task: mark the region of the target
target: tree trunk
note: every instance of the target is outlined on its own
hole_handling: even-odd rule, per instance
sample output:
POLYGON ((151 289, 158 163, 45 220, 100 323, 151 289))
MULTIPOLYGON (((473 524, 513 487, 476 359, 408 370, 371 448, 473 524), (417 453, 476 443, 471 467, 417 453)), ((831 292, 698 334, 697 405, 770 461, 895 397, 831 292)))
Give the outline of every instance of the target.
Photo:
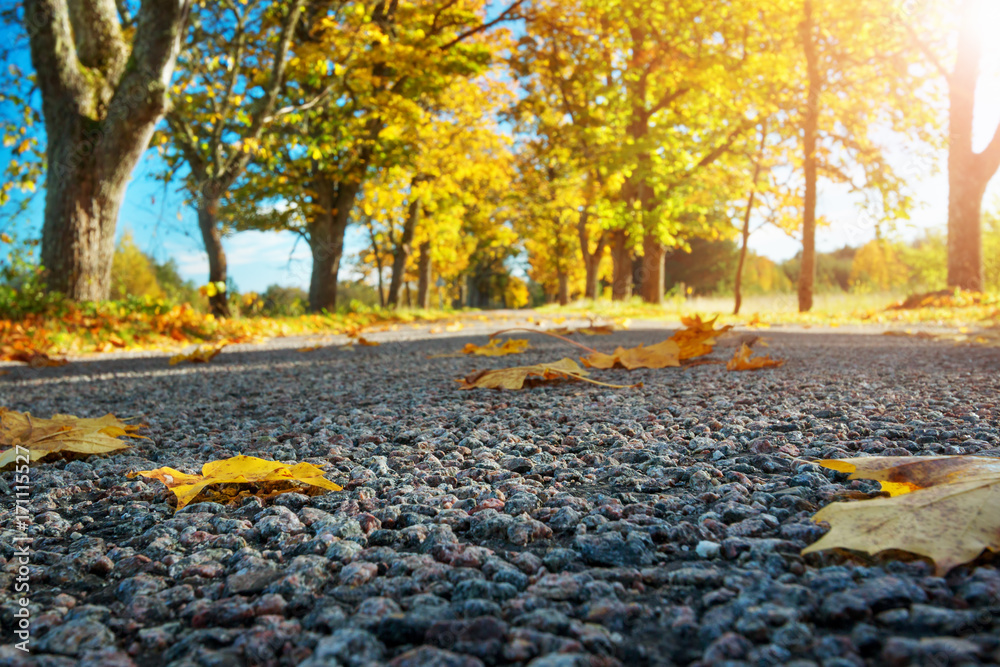
POLYGON ((100 300, 108 297, 117 216, 130 177, 166 107, 166 97, 190 3, 186 0, 146 0, 140 7, 131 44, 127 43, 114 2, 68 3, 64 0, 25 0, 24 18, 30 43, 31 57, 41 94, 47 141, 46 209, 43 224, 41 260, 47 271, 47 287, 76 300, 100 300))
POLYGON ((734 315, 738 315, 742 304, 742 277, 748 249, 748 243, 750 232, 750 221, 755 201, 756 187, 762 167, 767 135, 767 120, 761 125, 761 140, 756 159, 747 204, 744 215, 741 234, 742 240, 737 268, 734 283, 734 315))
POLYGON ((569 291, 568 274, 564 271, 557 271, 558 283, 558 303, 562 306, 568 305, 569 301, 569 291))
POLYGON ((385 307, 385 298, 383 282, 383 271, 382 260, 373 225, 369 219, 368 229, 372 246, 372 250, 376 265, 377 271, 377 287, 380 307, 385 307))
MULTIPOLYGON (((201 199, 198 204, 198 221, 204 245, 209 261, 209 283, 227 282, 227 262, 225 252, 221 240, 217 217, 219 206, 219 198, 210 197, 201 199)), ((215 294, 209 298, 211 313, 217 317, 229 317, 228 294, 223 291, 215 294)))
POLYGON ((42 233, 41 261, 46 270, 47 287, 51 290, 61 292, 76 301, 95 301, 108 299, 117 218, 125 187, 133 165, 124 165, 122 171, 108 178, 98 175, 93 153, 88 155, 87 144, 53 132, 52 123, 46 123, 49 144, 47 152, 50 168, 47 175, 44 219, 42 233))
POLYGON ((815 260, 816 209, 817 201, 817 166, 816 151, 819 115, 819 98, 822 81, 820 75, 812 12, 812 0, 805 0, 804 7, 805 11, 804 18, 800 26, 807 65, 808 83, 807 100, 803 125, 804 170, 805 187, 803 219, 803 246, 798 284, 798 300, 799 312, 807 312, 812 308, 816 269, 815 260))
POLYGON ((972 141, 975 92, 979 71, 982 46, 976 32, 973 2, 967 1, 963 7, 956 61, 949 82, 949 142, 948 167, 949 175, 948 240, 948 286, 977 292, 983 289, 983 267, 981 217, 982 199, 987 185, 1000 165, 1000 126, 996 130, 988 146, 979 154, 973 151, 972 141))
POLYGON ((309 229, 309 242, 313 258, 309 297, 310 312, 334 311, 336 307, 339 267, 343 252, 345 232, 360 184, 359 182, 343 182, 336 184, 327 177, 321 176, 314 182, 313 189, 317 192, 315 218, 309 229))
POLYGON ((432 280, 432 266, 430 254, 430 241, 424 241, 419 245, 417 307, 425 310, 430 308, 430 287, 432 280))
POLYGON ((644 301, 651 304, 662 305, 665 289, 665 249, 664 245, 648 234, 643 241, 642 275, 641 290, 641 295, 644 301))
MULTIPOLYGON (((588 196, 585 205, 578 218, 578 235, 585 268, 585 288, 584 295, 586 299, 595 300, 597 296, 600 263, 603 258, 605 246, 607 241, 607 235, 603 230, 597 241, 596 248, 592 254, 589 250, 589 231, 587 227, 589 216, 589 209, 593 198, 592 191, 588 190, 588 196)), ((593 177, 589 183, 593 185, 593 177)))
POLYGON ((616 301, 625 300, 631 297, 632 285, 632 264, 627 245, 627 233, 623 230, 616 230, 611 233, 611 252, 613 264, 612 299, 616 301))
POLYGON ((411 290, 411 286, 409 281, 405 282, 406 308, 412 308, 411 290))
MULTIPOLYGON (((400 240, 394 250, 392 271, 387 300, 387 304, 391 307, 397 307, 399 302, 400 290, 405 278, 406 267, 412 251, 412 241, 416 228, 419 223, 422 210, 421 202, 419 197, 414 197, 409 204, 407 215, 400 240)), ((411 189, 416 186, 419 181, 419 177, 412 182, 411 189)))

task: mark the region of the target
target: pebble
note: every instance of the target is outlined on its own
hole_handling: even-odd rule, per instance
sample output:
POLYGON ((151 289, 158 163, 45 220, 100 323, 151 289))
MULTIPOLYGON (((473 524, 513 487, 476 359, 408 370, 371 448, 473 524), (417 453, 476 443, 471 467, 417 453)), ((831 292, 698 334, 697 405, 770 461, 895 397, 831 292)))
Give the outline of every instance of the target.
MULTIPOLYGON (((993 664, 1000 661, 993 614, 1000 592, 1000 572, 991 561, 957 569, 940 578, 926 562, 854 557, 840 552, 798 555, 827 529, 811 521, 812 513, 850 491, 873 491, 877 486, 789 460, 960 453, 995 455, 1000 444, 1000 352, 990 348, 942 346, 929 341, 775 331, 770 351, 788 361, 781 369, 739 374, 708 365, 684 371, 633 371, 643 387, 622 392, 570 382, 517 392, 458 392, 451 379, 469 373, 469 359, 424 357, 453 350, 455 338, 392 342, 346 355, 331 349, 309 357, 278 347, 229 350, 211 366, 165 371, 164 358, 100 359, 41 372, 17 367, 0 384, 0 405, 37 414, 142 414, 149 426, 128 450, 87 460, 42 462, 32 468, 33 563, 32 567, 33 665, 199 665, 367 665, 473 667, 515 664, 539 667, 683 664, 855 667, 865 664, 993 664), (241 498, 235 505, 197 501, 174 513, 170 494, 158 482, 127 479, 127 472, 169 466, 187 471, 236 453, 322 464, 344 492, 241 498)), ((12 528, 0 517, 0 591, 11 592, 12 528)), ((597 342, 613 346, 662 341, 662 331, 631 331, 597 342)), ((535 364, 565 353, 557 341, 540 341, 522 360, 535 364)), ((0 625, 9 628, 15 607, 0 594, 0 625)), ((26 664, 6 647, 0 647, 0 667, 26 664)), ((732 355, 722 339, 714 359, 732 355)), ((597 379, 614 382, 616 370, 597 379)))

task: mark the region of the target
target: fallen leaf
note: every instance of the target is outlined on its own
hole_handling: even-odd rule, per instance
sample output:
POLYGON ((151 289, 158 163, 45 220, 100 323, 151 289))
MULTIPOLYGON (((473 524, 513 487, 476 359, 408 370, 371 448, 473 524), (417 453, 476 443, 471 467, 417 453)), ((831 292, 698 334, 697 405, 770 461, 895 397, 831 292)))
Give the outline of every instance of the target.
POLYGON ((301 462, 292 466, 282 463, 243 455, 239 455, 225 460, 213 461, 203 464, 201 475, 189 475, 168 467, 130 473, 129 477, 141 476, 161 481, 176 495, 178 501, 177 508, 179 510, 196 498, 207 486, 217 484, 267 484, 296 482, 339 492, 343 488, 326 479, 323 470, 309 463, 301 462))
POLYGON ((302 353, 314 351, 326 347, 323 345, 314 345, 312 346, 308 346, 299 348, 295 351, 302 353))
POLYGON ((589 326, 575 330, 582 334, 590 336, 597 335, 608 335, 614 333, 616 329, 613 325, 606 324, 606 325, 589 326))
POLYGON ((784 360, 775 359, 771 359, 770 355, 759 356, 753 357, 753 350, 745 343, 743 343, 726 365, 727 370, 732 371, 737 371, 756 370, 773 367, 779 367, 784 364, 784 360))
POLYGON ((27 364, 32 368, 57 367, 65 365, 69 363, 67 359, 52 357, 45 353, 35 350, 24 350, 5 355, 7 359, 13 361, 19 361, 27 364))
POLYGON ((556 362, 494 370, 477 371, 457 381, 462 384, 461 389, 484 388, 518 390, 524 387, 548 382, 566 380, 580 380, 593 384, 615 388, 621 388, 641 386, 641 383, 636 385, 613 385, 592 380, 586 377, 590 374, 571 359, 564 358, 556 362))
POLYGON ((660 343, 646 347, 640 344, 636 347, 626 349, 619 346, 611 355, 598 352, 581 358, 585 366, 602 369, 607 369, 619 367, 631 370, 638 368, 648 368, 655 369, 680 365, 680 348, 674 340, 667 340, 660 343))
POLYGON ((0 408, 0 446, 8 448, 0 457, 0 469, 15 461, 18 447, 29 450, 30 461, 36 461, 50 454, 65 452, 88 454, 105 453, 129 447, 129 442, 117 439, 121 437, 142 438, 134 433, 144 426, 139 424, 126 424, 110 414, 97 418, 80 418, 70 415, 54 415, 49 419, 36 418, 27 413, 0 408))
POLYGON ((456 321, 445 326, 444 329, 445 332, 455 332, 460 331, 464 329, 464 325, 460 322, 456 321))
POLYGON ((935 562, 938 576, 942 576, 958 565, 972 561, 985 550, 1000 551, 1000 459, 974 456, 919 456, 915 457, 872 457, 844 460, 821 460, 819 464, 834 470, 851 473, 849 479, 877 479, 890 497, 854 502, 835 502, 820 510, 812 519, 817 522, 827 521, 832 529, 819 540, 803 550, 802 554, 833 548, 845 548, 873 554, 892 549, 904 551, 928 557, 935 562))
POLYGON ((677 331, 670 338, 677 343, 680 349, 679 359, 684 360, 706 355, 712 352, 718 336, 732 329, 732 325, 728 325, 715 329, 715 323, 718 317, 703 322, 698 314, 691 317, 681 317, 681 321, 685 328, 677 331))
POLYGON ((203 363, 208 363, 221 352, 226 345, 225 343, 217 345, 203 345, 196 348, 191 352, 186 354, 181 353, 171 357, 169 361, 170 365, 175 365, 182 362, 203 363))
POLYGON ((502 356, 522 353, 531 347, 529 341, 524 339, 507 339, 502 342, 498 339, 493 339, 486 345, 482 346, 478 346, 472 343, 466 344, 461 351, 462 354, 480 356, 502 356))
POLYGON ((378 346, 382 343, 370 340, 358 335, 354 342, 359 345, 364 346, 372 346, 370 347, 378 346))
POLYGON ((0 376, 3 376, 8 374, 11 372, 8 370, 0 370, 0 376))

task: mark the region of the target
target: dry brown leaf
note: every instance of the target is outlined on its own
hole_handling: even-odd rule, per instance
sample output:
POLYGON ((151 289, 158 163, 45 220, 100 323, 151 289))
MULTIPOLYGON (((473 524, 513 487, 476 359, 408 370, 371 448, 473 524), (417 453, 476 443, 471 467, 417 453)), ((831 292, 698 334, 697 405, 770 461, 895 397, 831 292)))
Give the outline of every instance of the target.
POLYGON ((753 350, 745 343, 743 343, 726 365, 727 370, 732 371, 758 370, 764 368, 779 367, 784 364, 784 360, 773 359, 768 355, 753 357, 753 350))
POLYGON ((487 370, 474 372, 466 377, 458 380, 462 384, 461 389, 484 388, 518 390, 523 388, 526 383, 531 382, 536 383, 572 379, 581 379, 590 374, 570 358, 564 358, 556 362, 494 370, 487 370))
POLYGON ((524 339, 507 339, 502 342, 498 339, 493 339, 486 345, 482 346, 478 346, 472 343, 466 344, 461 351, 462 354, 481 356, 503 356, 522 353, 531 347, 529 341, 524 339))
POLYGON ((208 363, 226 347, 225 343, 215 345, 203 345, 196 348, 188 354, 181 353, 171 357, 169 361, 170 365, 175 365, 182 362, 203 363, 208 363))
POLYGON ((104 453, 129 447, 129 443, 117 438, 123 437, 142 438, 134 433, 144 425, 138 424, 126 424, 110 414, 97 418, 80 418, 70 415, 55 415, 50 419, 35 418, 28 413, 21 413, 0 407, 0 447, 7 448, 0 457, 0 469, 15 461, 18 447, 29 450, 30 461, 36 461, 50 454, 65 452, 88 454, 104 453))
POLYGON ((304 353, 314 351, 325 347, 325 345, 314 345, 312 346, 307 346, 299 348, 296 351, 300 353, 304 353))
POLYGON ((55 367, 63 366, 69 363, 67 359, 52 357, 46 353, 35 350, 20 350, 6 355, 7 359, 13 361, 17 361, 25 363, 32 368, 55 367))
MULTIPOLYGON (((264 485, 295 482, 336 491, 343 490, 340 486, 326 479, 323 470, 309 463, 301 462, 291 466, 278 462, 242 455, 223 460, 208 462, 203 465, 201 475, 189 475, 168 467, 164 467, 153 470, 130 473, 129 477, 141 476, 161 481, 176 495, 178 502, 176 509, 180 509, 196 498, 207 486, 215 484, 251 484, 264 485)), ((295 490, 290 488, 279 492, 295 490)))
POLYGON ((364 346, 375 347, 373 346, 378 346, 382 343, 375 341, 373 341, 359 335, 354 342, 359 345, 364 346))
POLYGON ((873 554, 892 549, 910 552, 927 557, 935 562, 938 575, 943 575, 956 566, 972 561, 986 550, 1000 551, 1000 459, 970 456, 922 456, 918 457, 872 457, 844 460, 822 460, 819 464, 838 471, 852 473, 849 479, 877 479, 890 497, 856 502, 836 502, 822 509, 812 519, 817 522, 827 521, 832 529, 818 541, 803 550, 803 554, 831 548, 846 548, 873 554))
POLYGON ((636 347, 627 349, 619 346, 611 355, 598 352, 581 358, 585 366, 602 369, 607 369, 619 367, 631 370, 638 368, 649 368, 653 369, 680 366, 680 349, 677 343, 672 340, 667 340, 660 343, 646 347, 640 344, 636 347))

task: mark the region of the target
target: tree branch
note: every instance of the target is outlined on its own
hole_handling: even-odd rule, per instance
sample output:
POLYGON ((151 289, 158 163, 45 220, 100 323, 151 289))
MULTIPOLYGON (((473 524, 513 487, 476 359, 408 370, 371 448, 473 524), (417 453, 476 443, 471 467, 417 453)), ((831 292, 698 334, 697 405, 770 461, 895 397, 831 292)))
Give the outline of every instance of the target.
POLYGON ((86 94, 86 87, 80 71, 81 67, 74 41, 66 0, 25 0, 25 27, 29 37, 32 63, 37 74, 38 84, 42 93, 43 107, 46 117, 54 117, 55 111, 50 105, 65 106, 78 106, 81 98, 86 94))
MULTIPOLYGON (((258 141, 266 124, 266 120, 271 114, 284 81, 284 76, 288 61, 288 55, 297 24, 302 14, 306 0, 294 0, 282 26, 281 34, 275 54, 270 77, 263 96, 258 102, 257 108, 254 112, 250 127, 242 140, 258 141)), ((245 168, 251 157, 250 152, 240 151, 231 156, 220 178, 227 189, 245 168)))
POLYGON ((524 0, 516 0, 502 12, 493 20, 470 29, 460 34, 452 40, 441 47, 441 50, 447 50, 468 38, 474 35, 489 29, 498 24, 516 18, 515 16, 511 16, 516 9, 526 1, 524 0))

